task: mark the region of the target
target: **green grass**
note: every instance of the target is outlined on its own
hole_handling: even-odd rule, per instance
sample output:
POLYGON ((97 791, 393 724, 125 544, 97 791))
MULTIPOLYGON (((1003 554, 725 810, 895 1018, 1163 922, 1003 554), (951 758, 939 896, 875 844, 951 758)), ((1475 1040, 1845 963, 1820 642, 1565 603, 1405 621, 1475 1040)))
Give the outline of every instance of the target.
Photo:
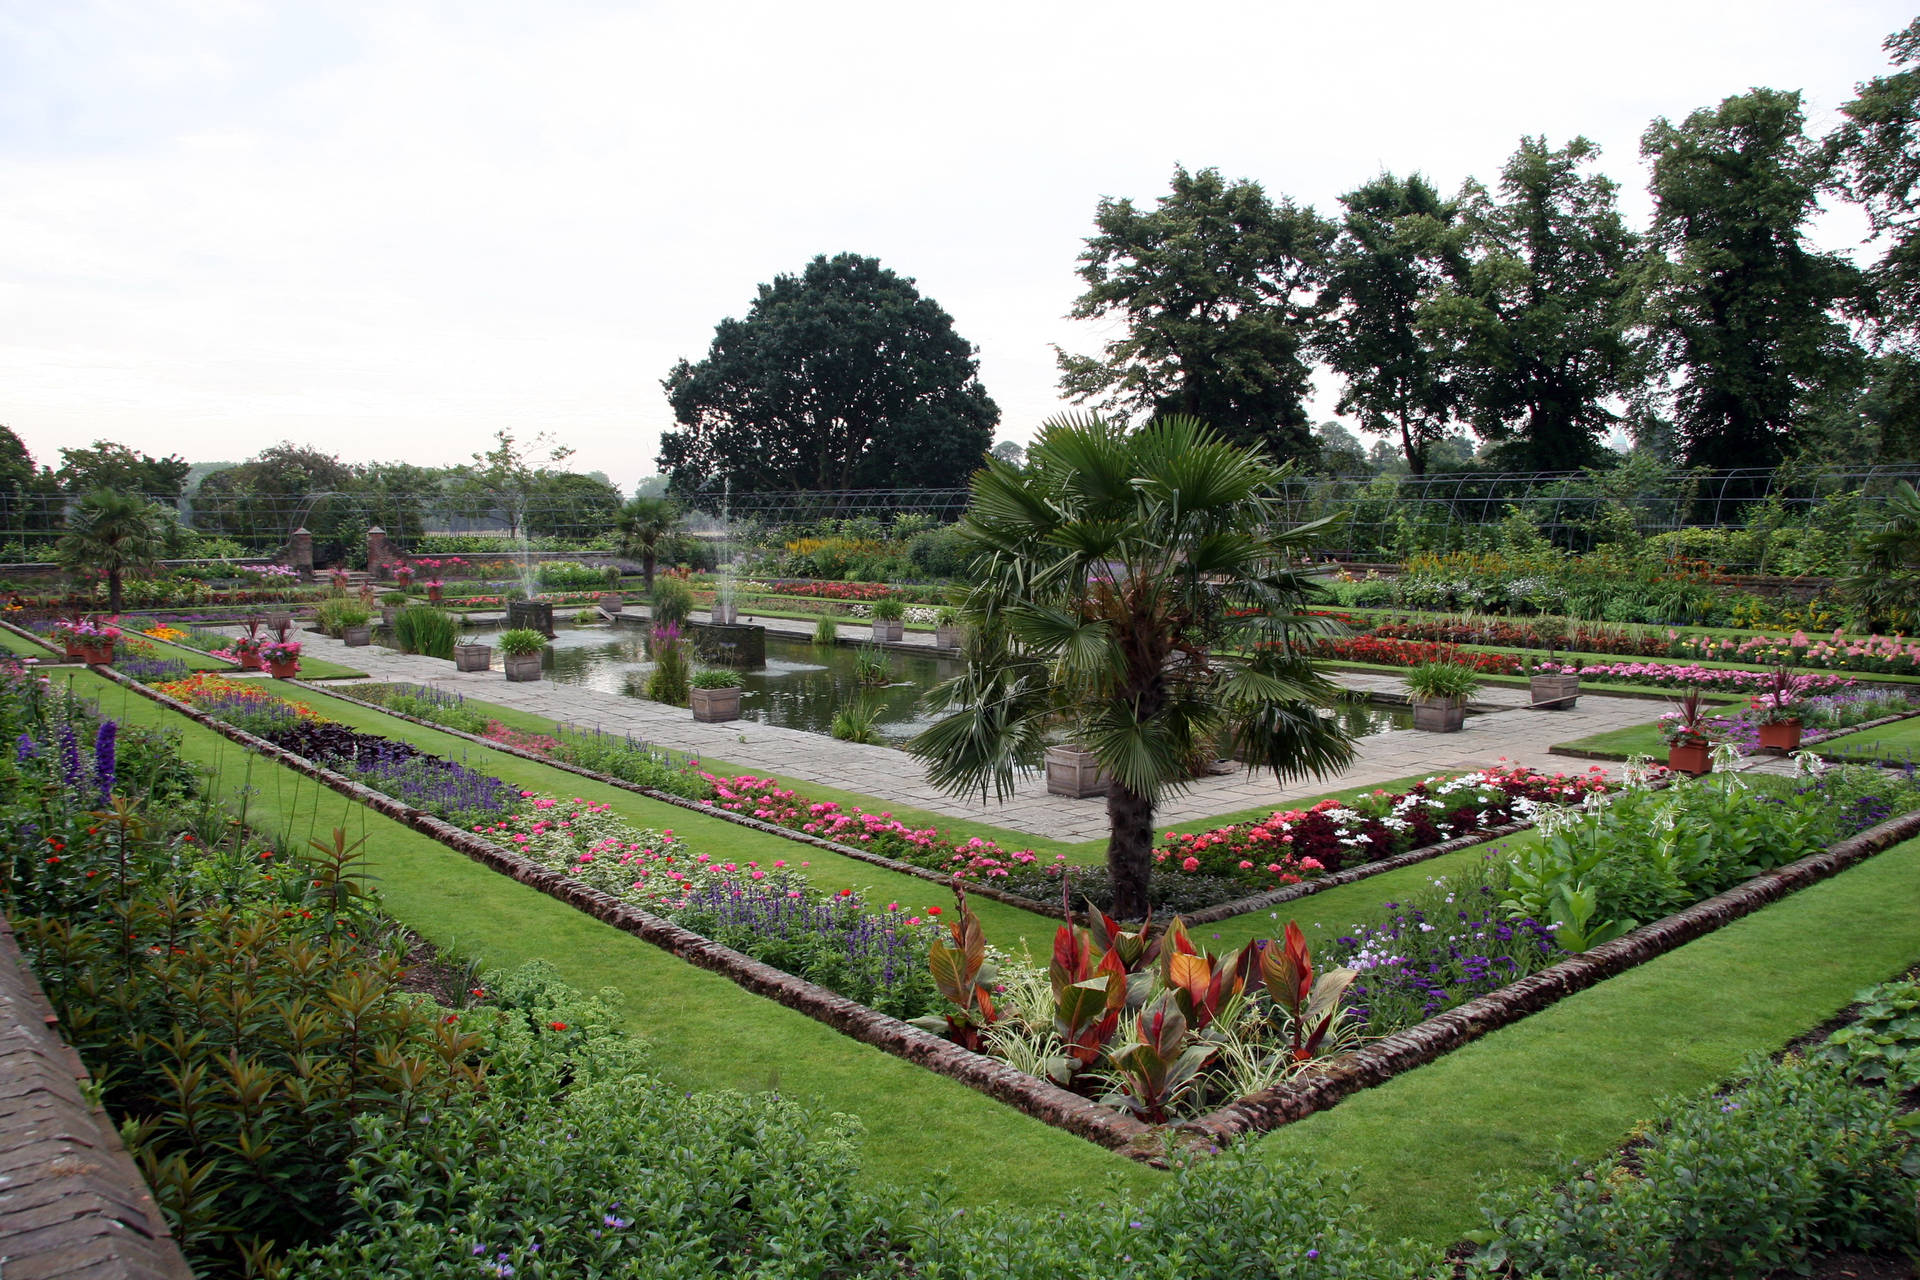
POLYGON ((1578 739, 1565 744, 1556 744, 1551 750, 1559 750, 1564 747, 1587 751, 1611 754, 1623 759, 1631 755, 1649 755, 1659 762, 1665 759, 1668 747, 1656 722, 1603 732, 1578 739))
POLYGON ((1571 1158, 1594 1160, 1619 1144, 1665 1095, 1700 1091, 1731 1077, 1749 1054, 1776 1049, 1846 1007, 1857 990, 1903 970, 1920 958, 1920 913, 1912 908, 1920 871, 1920 841, 1910 841, 1842 874, 1381 1086, 1258 1141, 1263 1158, 1321 1179, 1352 1178, 1357 1197, 1376 1211, 1372 1224, 1379 1233, 1445 1244, 1477 1225, 1476 1198, 1494 1187, 1539 1184, 1571 1158))
POLYGON ((1900 723, 1845 736, 1815 745, 1822 754, 1873 760, 1905 761, 1920 756, 1920 718, 1910 718, 1900 723))
POLYGON ((16 634, 9 630, 0 629, 0 648, 11 654, 39 659, 43 661, 62 661, 62 657, 53 650, 37 642, 16 634))
POLYGON ((611 987, 621 994, 629 1028, 655 1045, 659 1070, 675 1088, 769 1089, 860 1117, 866 1129, 863 1175, 872 1187, 905 1190, 929 1184, 940 1170, 953 1169, 957 1193, 969 1203, 1070 1204, 1114 1178, 1128 1190, 1145 1191, 1160 1179, 1150 1170, 1037 1122, 952 1081, 852 1040, 466 859, 426 837, 242 750, 219 736, 88 671, 57 676, 121 721, 178 728, 184 756, 220 771, 217 785, 229 796, 251 785, 250 819, 266 832, 291 831, 300 839, 345 824, 354 837, 366 835, 384 906, 393 916, 435 942, 458 944, 491 965, 510 966, 545 958, 571 983, 589 992, 611 987))

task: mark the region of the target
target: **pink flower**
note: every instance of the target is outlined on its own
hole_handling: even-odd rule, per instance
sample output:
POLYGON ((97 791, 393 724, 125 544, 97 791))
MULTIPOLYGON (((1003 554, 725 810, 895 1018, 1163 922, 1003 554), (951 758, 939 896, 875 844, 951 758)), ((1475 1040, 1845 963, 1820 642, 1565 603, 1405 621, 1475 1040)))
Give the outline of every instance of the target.
POLYGON ((1199 860, 1195 857, 1189 856, 1183 860, 1181 864, 1182 870, 1189 872, 1194 872, 1198 870, 1200 866, 1199 860))

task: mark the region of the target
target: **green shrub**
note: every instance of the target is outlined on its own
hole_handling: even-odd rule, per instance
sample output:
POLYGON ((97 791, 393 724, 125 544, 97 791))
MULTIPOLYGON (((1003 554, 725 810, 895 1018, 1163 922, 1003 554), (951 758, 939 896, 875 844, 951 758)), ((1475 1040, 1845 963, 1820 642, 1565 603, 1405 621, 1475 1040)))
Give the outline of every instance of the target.
POLYGON ((1855 999, 1863 1005, 1855 1021, 1835 1031, 1814 1056, 1840 1064, 1852 1078, 1901 1090, 1920 1085, 1920 982, 1909 979, 1887 983, 1860 993, 1855 999))
POLYGON ((813 645, 830 647, 837 644, 838 636, 838 619, 831 615, 823 615, 817 619, 813 632, 812 641, 813 645))
POLYGON ((679 706, 687 706, 691 661, 688 642, 668 629, 656 628, 651 648, 654 666, 647 679, 647 696, 652 700, 679 706))
POLYGON ((393 628, 395 640, 403 653, 418 654, 451 661, 460 629, 460 622, 453 614, 432 606, 414 603, 397 612, 393 628))
POLYGON ((537 629, 523 627, 501 630, 495 637, 495 644, 506 657, 522 657, 541 652, 549 643, 547 637, 537 629))
POLYGON ((670 624, 684 626, 693 609, 694 601, 692 590, 685 581, 670 577, 657 580, 650 601, 651 619, 656 626, 670 624))
POLYGON ((345 598, 328 598, 316 606, 316 622, 324 633, 336 639, 343 638, 346 630, 351 627, 364 626, 371 621, 371 612, 356 600, 345 598))
POLYGON ((739 672, 725 668, 701 668, 693 673, 689 679, 689 687, 712 690, 740 687, 741 681, 739 672))
POLYGON ((606 567, 570 561, 548 561, 538 565, 535 577, 542 588, 550 590, 583 590, 598 589, 607 585, 606 567))
POLYGON ((558 744, 551 754, 554 758, 573 765, 693 799, 709 799, 714 794, 712 785, 701 776, 696 762, 674 757, 671 753, 628 736, 616 736, 599 729, 584 729, 574 726, 562 726, 554 733, 558 744))

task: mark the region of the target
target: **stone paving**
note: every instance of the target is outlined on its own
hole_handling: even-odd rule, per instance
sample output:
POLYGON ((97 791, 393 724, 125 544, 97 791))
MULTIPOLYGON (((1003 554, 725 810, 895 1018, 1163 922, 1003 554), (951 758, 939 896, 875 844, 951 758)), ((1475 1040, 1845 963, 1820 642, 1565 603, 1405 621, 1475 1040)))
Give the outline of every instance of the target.
MULTIPOLYGON (((581 726, 628 734, 658 746, 726 762, 743 770, 779 774, 953 817, 983 821, 1038 837, 1074 841, 1104 838, 1109 826, 1102 799, 1071 800, 1047 795, 1039 776, 1024 780, 1008 799, 956 798, 929 785, 916 761, 895 748, 840 742, 827 736, 744 720, 718 725, 696 723, 685 709, 550 681, 506 682, 500 672, 456 673, 442 661, 371 646, 352 649, 317 632, 301 633, 311 655, 364 670, 374 679, 422 683, 581 726)), ((1164 826, 1312 796, 1340 787, 1441 772, 1460 772, 1503 762, 1550 770, 1585 770, 1592 763, 1551 755, 1552 744, 1649 721, 1666 708, 1660 701, 1583 694, 1574 710, 1528 710, 1526 690, 1489 686, 1475 703, 1464 730, 1452 735, 1398 729, 1362 739, 1354 765, 1337 775, 1279 783, 1270 775, 1230 764, 1225 773, 1197 780, 1161 805, 1156 818, 1164 826)), ((1395 677, 1373 673, 1335 672, 1334 679, 1357 691, 1397 695, 1402 683, 1395 677)), ((810 637, 811 623, 764 618, 770 630, 810 637)), ((931 636, 910 631, 898 649, 931 649, 931 636)))

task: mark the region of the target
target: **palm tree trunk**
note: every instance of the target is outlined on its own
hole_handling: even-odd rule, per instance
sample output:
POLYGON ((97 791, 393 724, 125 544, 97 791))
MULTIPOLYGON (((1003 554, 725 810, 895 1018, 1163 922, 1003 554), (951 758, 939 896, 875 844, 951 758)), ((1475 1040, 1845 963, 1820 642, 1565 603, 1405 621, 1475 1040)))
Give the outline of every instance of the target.
POLYGON ((1148 915, 1154 814, 1153 802, 1115 780, 1109 783, 1107 801, 1110 829, 1107 862, 1114 889, 1113 915, 1120 920, 1141 920, 1148 915))
POLYGON ((122 604, 123 600, 121 572, 117 569, 111 569, 108 574, 109 600, 109 614, 117 615, 122 612, 122 604))
POLYGON ((645 591, 650 594, 653 588, 656 565, 656 557, 652 547, 647 547, 642 554, 643 580, 645 591))

